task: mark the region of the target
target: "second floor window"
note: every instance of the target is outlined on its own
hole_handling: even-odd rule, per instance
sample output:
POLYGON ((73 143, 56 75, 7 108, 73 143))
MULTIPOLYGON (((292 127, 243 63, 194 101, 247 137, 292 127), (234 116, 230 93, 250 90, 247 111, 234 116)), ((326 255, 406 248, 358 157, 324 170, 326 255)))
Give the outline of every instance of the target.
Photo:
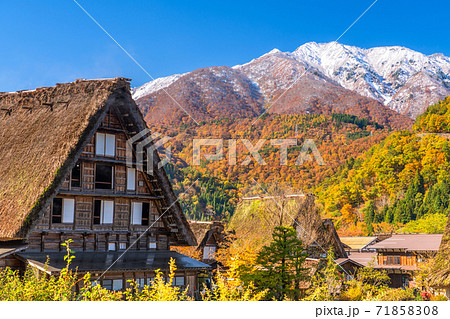
POLYGON ((74 221, 75 203, 74 199, 60 198, 54 198, 52 208, 52 224, 69 223, 73 223, 74 221))
POLYGON ((148 226, 149 224, 149 219, 150 207, 149 203, 145 203, 133 202, 132 205, 132 215, 131 224, 134 225, 141 225, 148 226))
POLYGON ((112 189, 113 187, 113 167, 110 165, 104 165, 98 164, 96 165, 95 176, 95 188, 98 189, 112 189))
POLYGON ((103 133, 97 133, 96 136, 96 155, 107 156, 115 157, 115 135, 111 134, 103 133))
POLYGON ((81 187, 81 164, 79 161, 72 170, 72 174, 71 185, 73 187, 81 187))
POLYGON ((387 256, 385 261, 385 265, 400 265, 401 263, 401 257, 399 256, 387 256))
POLYGON ((94 208, 93 223, 98 225, 99 224, 112 224, 113 222, 114 208, 114 201, 100 200, 94 200, 94 208))
POLYGON ((132 190, 132 191, 136 190, 136 169, 134 168, 127 168, 127 190, 132 190))

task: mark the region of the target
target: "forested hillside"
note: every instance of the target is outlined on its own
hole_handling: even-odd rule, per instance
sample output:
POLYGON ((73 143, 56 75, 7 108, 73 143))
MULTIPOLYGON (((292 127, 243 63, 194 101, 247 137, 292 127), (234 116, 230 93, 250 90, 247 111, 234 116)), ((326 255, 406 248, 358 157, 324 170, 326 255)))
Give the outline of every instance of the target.
POLYGON ((450 99, 448 98, 430 107, 417 121, 412 131, 394 132, 383 141, 356 159, 352 157, 348 159, 346 164, 335 174, 322 183, 317 189, 317 194, 326 214, 337 219, 342 231, 349 233, 371 233, 374 229, 378 231, 397 229, 414 220, 425 218, 431 222, 437 220, 432 218, 428 215, 437 214, 438 219, 444 219, 449 212, 450 178, 450 143, 446 135, 436 134, 449 132, 449 116, 450 99))
POLYGON ((224 119, 212 122, 202 122, 200 126, 188 125, 165 129, 159 126, 149 127, 171 137, 170 143, 172 152, 172 163, 166 166, 166 170, 173 182, 175 191, 179 194, 186 192, 181 198, 185 211, 189 218, 198 219, 209 219, 213 218, 228 219, 233 213, 240 197, 264 193, 258 184, 265 188, 275 184, 289 188, 296 193, 313 191, 315 187, 327 177, 332 176, 348 158, 358 156, 383 139, 389 134, 389 130, 381 125, 352 115, 339 114, 325 115, 271 115, 263 116, 253 127, 251 119, 224 119), (193 140, 198 138, 223 139, 224 155, 222 159, 217 161, 205 161, 203 154, 213 153, 214 149, 209 147, 202 147, 201 165, 193 165, 193 140), (304 160, 301 165, 295 164, 306 139, 314 141, 326 165, 318 165, 316 161, 304 160), (254 159, 247 165, 242 165, 249 153, 241 139, 246 139, 255 146, 259 139, 267 139, 259 152, 266 165, 257 164, 254 159), (271 145, 270 139, 293 139, 297 138, 297 145, 288 147, 288 165, 280 165, 280 147, 271 145), (229 165, 229 139, 236 139, 236 165, 229 165))

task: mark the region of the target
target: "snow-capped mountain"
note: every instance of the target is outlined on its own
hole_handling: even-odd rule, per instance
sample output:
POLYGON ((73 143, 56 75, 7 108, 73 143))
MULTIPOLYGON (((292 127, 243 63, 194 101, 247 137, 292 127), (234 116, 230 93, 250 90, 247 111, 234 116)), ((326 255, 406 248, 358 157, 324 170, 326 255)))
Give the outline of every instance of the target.
POLYGON ((163 89, 171 84, 177 80, 185 74, 175 74, 170 76, 155 79, 155 80, 148 82, 141 86, 137 88, 133 88, 131 91, 132 94, 134 99, 136 100, 142 97, 157 91, 163 89))
MULTIPOLYGON (((441 54, 426 55, 403 47, 381 47, 365 49, 340 44, 335 42, 322 44, 311 42, 303 45, 292 52, 285 52, 275 49, 247 63, 231 67, 213 67, 157 79, 133 90, 133 97, 145 112, 151 109, 153 112, 173 106, 174 100, 162 97, 169 94, 202 119, 218 118, 221 112, 229 116, 257 114, 259 109, 270 108, 271 112, 280 113, 341 112, 364 116, 383 122, 389 122, 388 117, 397 117, 390 109, 414 119, 430 105, 450 94, 450 59, 441 54), (376 106, 375 100, 381 105, 376 106), (244 109, 238 110, 238 105, 244 109)), ((167 112, 162 112, 160 116, 167 115, 167 112)), ((393 122, 403 122, 397 119, 393 122)))
POLYGON ((421 113, 430 105, 450 94, 450 59, 441 54, 426 55, 406 48, 397 46, 389 47, 379 47, 367 49, 344 45, 334 42, 322 44, 311 42, 303 45, 289 55, 321 71, 344 87, 365 96, 376 99, 396 111, 414 118, 421 113))

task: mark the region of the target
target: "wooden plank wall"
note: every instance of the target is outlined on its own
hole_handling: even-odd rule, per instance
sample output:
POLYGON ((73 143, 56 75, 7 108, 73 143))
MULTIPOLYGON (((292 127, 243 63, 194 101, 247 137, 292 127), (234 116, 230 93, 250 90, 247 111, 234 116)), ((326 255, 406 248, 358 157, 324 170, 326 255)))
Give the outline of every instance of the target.
POLYGON ((95 164, 90 162, 83 162, 82 165, 82 178, 83 180, 82 185, 82 189, 85 190, 90 190, 90 191, 94 190, 95 182, 95 164))
MULTIPOLYGON (((392 257, 396 256, 400 256, 400 265, 415 266, 417 265, 417 257, 413 252, 409 257, 404 254, 393 255, 386 255, 382 254, 378 255, 378 264, 383 265, 389 265, 387 264, 386 264, 388 257, 388 256, 392 257)), ((394 264, 389 264, 392 265, 394 264)))
POLYGON ((127 175, 126 166, 121 165, 117 165, 114 167, 115 177, 114 186, 116 194, 117 193, 126 193, 127 181, 127 175))

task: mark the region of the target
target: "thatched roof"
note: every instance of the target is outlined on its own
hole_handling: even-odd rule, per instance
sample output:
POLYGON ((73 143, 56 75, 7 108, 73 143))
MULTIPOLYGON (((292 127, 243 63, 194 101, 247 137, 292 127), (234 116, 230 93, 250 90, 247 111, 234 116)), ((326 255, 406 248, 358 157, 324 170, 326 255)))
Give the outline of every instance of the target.
POLYGON ((203 239, 210 228, 212 224, 212 222, 204 221, 199 221, 189 220, 190 227, 196 238, 198 244, 199 243, 203 240, 203 239))
POLYGON ((267 245, 272 239, 272 233, 275 227, 281 225, 294 227, 303 243, 306 247, 316 250, 318 254, 324 254, 332 247, 336 258, 347 257, 343 244, 342 244, 331 220, 322 220, 320 213, 315 203, 315 199, 313 194, 306 194, 303 196, 276 198, 258 198, 241 201, 238 205, 237 209, 230 222, 229 229, 235 232, 237 237, 257 238, 261 245, 267 245), (279 206, 283 205, 283 211, 279 206))
POLYGON ((376 242, 377 241, 377 237, 340 237, 341 242, 345 245, 349 247, 350 249, 359 250, 366 248, 367 246, 376 242))
POLYGON ((224 223, 217 221, 213 221, 207 222, 190 220, 189 223, 192 230, 196 237, 198 245, 197 249, 200 249, 204 247, 213 236, 216 243, 219 243, 223 241, 225 236, 224 232, 225 226, 224 228, 224 223))
MULTIPOLYGON (((113 106, 123 113, 129 113, 126 119, 135 131, 139 132, 147 127, 142 116, 131 96, 128 80, 123 78, 101 80, 78 80, 71 83, 59 84, 54 87, 11 93, 0 93, 0 237, 26 237, 44 209, 55 195, 77 160, 85 146, 95 133, 109 109, 113 106)), ((195 246, 195 239, 178 203, 170 210, 173 212, 186 242, 195 246)), ((176 199, 164 170, 156 170, 156 175, 168 200, 172 204, 176 199)), ((160 160, 155 155, 155 162, 160 160)))
POLYGON ((438 253, 432 269, 430 273, 430 285, 439 288, 450 288, 450 214, 447 223, 446 228, 443 235, 438 253))
POLYGON ((315 203, 315 199, 312 194, 308 194, 303 201, 303 204, 300 206, 296 216, 294 225, 304 245, 308 247, 315 247, 317 253, 323 254, 330 249, 332 249, 336 258, 345 258, 347 255, 345 248, 338 235, 331 219, 321 219, 319 211, 315 203))

